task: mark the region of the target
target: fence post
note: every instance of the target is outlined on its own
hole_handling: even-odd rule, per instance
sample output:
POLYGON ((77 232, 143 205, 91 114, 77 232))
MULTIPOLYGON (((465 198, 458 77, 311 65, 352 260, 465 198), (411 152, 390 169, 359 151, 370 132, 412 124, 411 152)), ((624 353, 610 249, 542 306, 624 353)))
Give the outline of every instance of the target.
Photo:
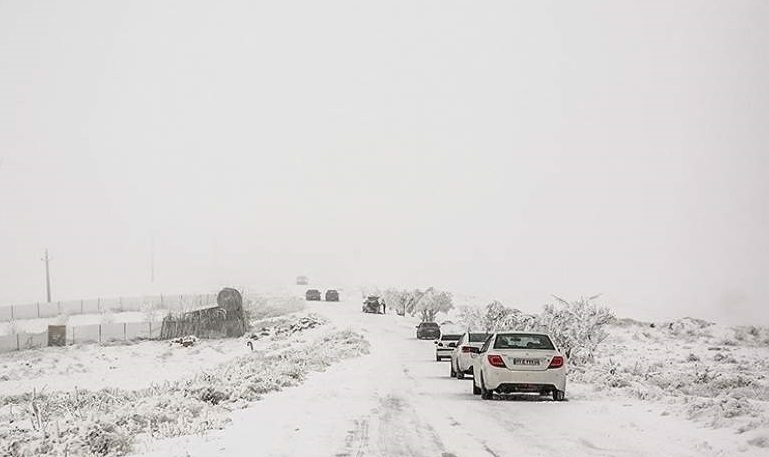
POLYGON ((40 303, 38 302, 36 303, 37 307, 37 317, 40 318, 40 303))
POLYGON ((16 333, 17 351, 21 350, 20 349, 20 334, 18 333, 16 333))
POLYGON ((74 326, 72 326, 72 343, 70 344, 74 345, 75 343, 75 331, 76 327, 74 326))
POLYGON ((101 312, 101 303, 100 298, 97 298, 97 311, 101 312))
POLYGON ((127 324, 128 323, 124 322, 124 341, 127 341, 127 324))
POLYGON ((13 304, 11 307, 11 320, 14 320, 14 310, 15 306, 13 304))
POLYGON ((99 324, 99 343, 103 342, 102 341, 102 326, 103 325, 99 324))
POLYGON ((61 315, 62 313, 61 306, 61 302, 59 301, 57 302, 58 310, 58 314, 61 315))
POLYGON ((151 320, 148 322, 149 326, 149 332, 148 339, 152 340, 152 322, 151 320))
POLYGON ((80 314, 84 314, 84 301, 82 298, 80 301, 80 314))

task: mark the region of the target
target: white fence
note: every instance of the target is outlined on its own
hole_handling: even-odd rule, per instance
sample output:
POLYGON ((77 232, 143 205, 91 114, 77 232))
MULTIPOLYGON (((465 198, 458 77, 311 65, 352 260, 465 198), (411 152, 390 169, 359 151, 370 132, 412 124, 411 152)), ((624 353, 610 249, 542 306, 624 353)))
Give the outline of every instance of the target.
POLYGON ((52 317, 61 315, 93 314, 108 311, 114 312, 135 311, 142 311, 148 308, 175 310, 184 310, 199 307, 216 305, 216 294, 197 294, 165 295, 161 294, 156 296, 122 297, 107 299, 100 298, 83 300, 60 301, 49 303, 35 303, 22 305, 0 306, 0 322, 6 322, 16 320, 52 317))
MULTIPOLYGON (((127 341, 143 339, 159 339, 162 326, 162 322, 128 322, 124 323, 94 324, 93 325, 67 326, 66 342, 68 345, 86 343, 102 343, 118 341, 127 341)), ((39 348, 48 347, 48 331, 37 333, 19 333, 0 336, 0 353, 39 348)))

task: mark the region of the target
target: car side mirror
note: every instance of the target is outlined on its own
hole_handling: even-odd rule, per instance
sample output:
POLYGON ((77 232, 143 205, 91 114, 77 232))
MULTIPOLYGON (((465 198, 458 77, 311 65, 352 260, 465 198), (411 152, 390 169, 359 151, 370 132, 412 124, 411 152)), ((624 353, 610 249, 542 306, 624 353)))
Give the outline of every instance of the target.
POLYGON ((480 348, 472 347, 470 347, 470 352, 472 353, 479 354, 480 352, 480 348))

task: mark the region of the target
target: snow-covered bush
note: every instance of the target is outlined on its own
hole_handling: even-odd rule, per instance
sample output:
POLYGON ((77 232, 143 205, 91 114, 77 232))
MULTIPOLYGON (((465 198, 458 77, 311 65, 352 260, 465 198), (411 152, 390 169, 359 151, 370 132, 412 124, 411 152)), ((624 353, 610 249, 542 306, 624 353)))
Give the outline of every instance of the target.
POLYGON ((90 453, 97 456, 120 455, 126 455, 131 449, 131 436, 114 424, 96 421, 89 424, 83 433, 84 443, 90 453))

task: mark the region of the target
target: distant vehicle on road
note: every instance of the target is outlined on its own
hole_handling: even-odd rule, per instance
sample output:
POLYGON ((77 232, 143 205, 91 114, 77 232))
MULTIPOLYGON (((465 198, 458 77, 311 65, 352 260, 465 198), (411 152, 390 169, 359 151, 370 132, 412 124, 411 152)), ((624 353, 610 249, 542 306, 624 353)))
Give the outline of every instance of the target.
POLYGON ((325 292, 325 301, 329 302, 331 301, 338 302, 339 300, 339 295, 338 291, 333 289, 330 289, 325 292))
POLYGON ((369 296, 364 300, 362 308, 362 312, 367 313, 382 314, 382 308, 380 300, 380 297, 371 295, 373 296, 369 296))
POLYGON ((321 293, 319 290, 315 289, 310 289, 306 291, 305 297, 307 301, 321 301, 321 293))
POLYGON ((440 361, 444 358, 451 358, 451 354, 456 346, 457 341, 461 338, 461 334, 446 334, 442 333, 440 337, 436 342, 436 361, 440 361))
POLYGON ((479 350, 479 356, 473 360, 473 369, 476 374, 473 380, 473 394, 480 395, 484 400, 492 399, 494 394, 523 394, 552 395, 553 400, 560 401, 565 400, 566 380, 566 359, 553 343, 551 338, 546 334, 518 332, 500 332, 492 335, 479 350))
POLYGON ((464 374, 473 374, 473 368, 472 361, 477 355, 478 351, 490 334, 478 332, 466 332, 459 339, 454 350, 451 354, 451 365, 450 376, 460 379, 464 378, 464 374))
POLYGON ((299 285, 308 285, 309 283, 309 281, 307 277, 305 276, 297 276, 296 280, 296 284, 299 285))
POLYGON ((433 322, 423 322, 416 326, 416 335, 417 339, 436 339, 440 337, 440 327, 437 323, 433 322))

